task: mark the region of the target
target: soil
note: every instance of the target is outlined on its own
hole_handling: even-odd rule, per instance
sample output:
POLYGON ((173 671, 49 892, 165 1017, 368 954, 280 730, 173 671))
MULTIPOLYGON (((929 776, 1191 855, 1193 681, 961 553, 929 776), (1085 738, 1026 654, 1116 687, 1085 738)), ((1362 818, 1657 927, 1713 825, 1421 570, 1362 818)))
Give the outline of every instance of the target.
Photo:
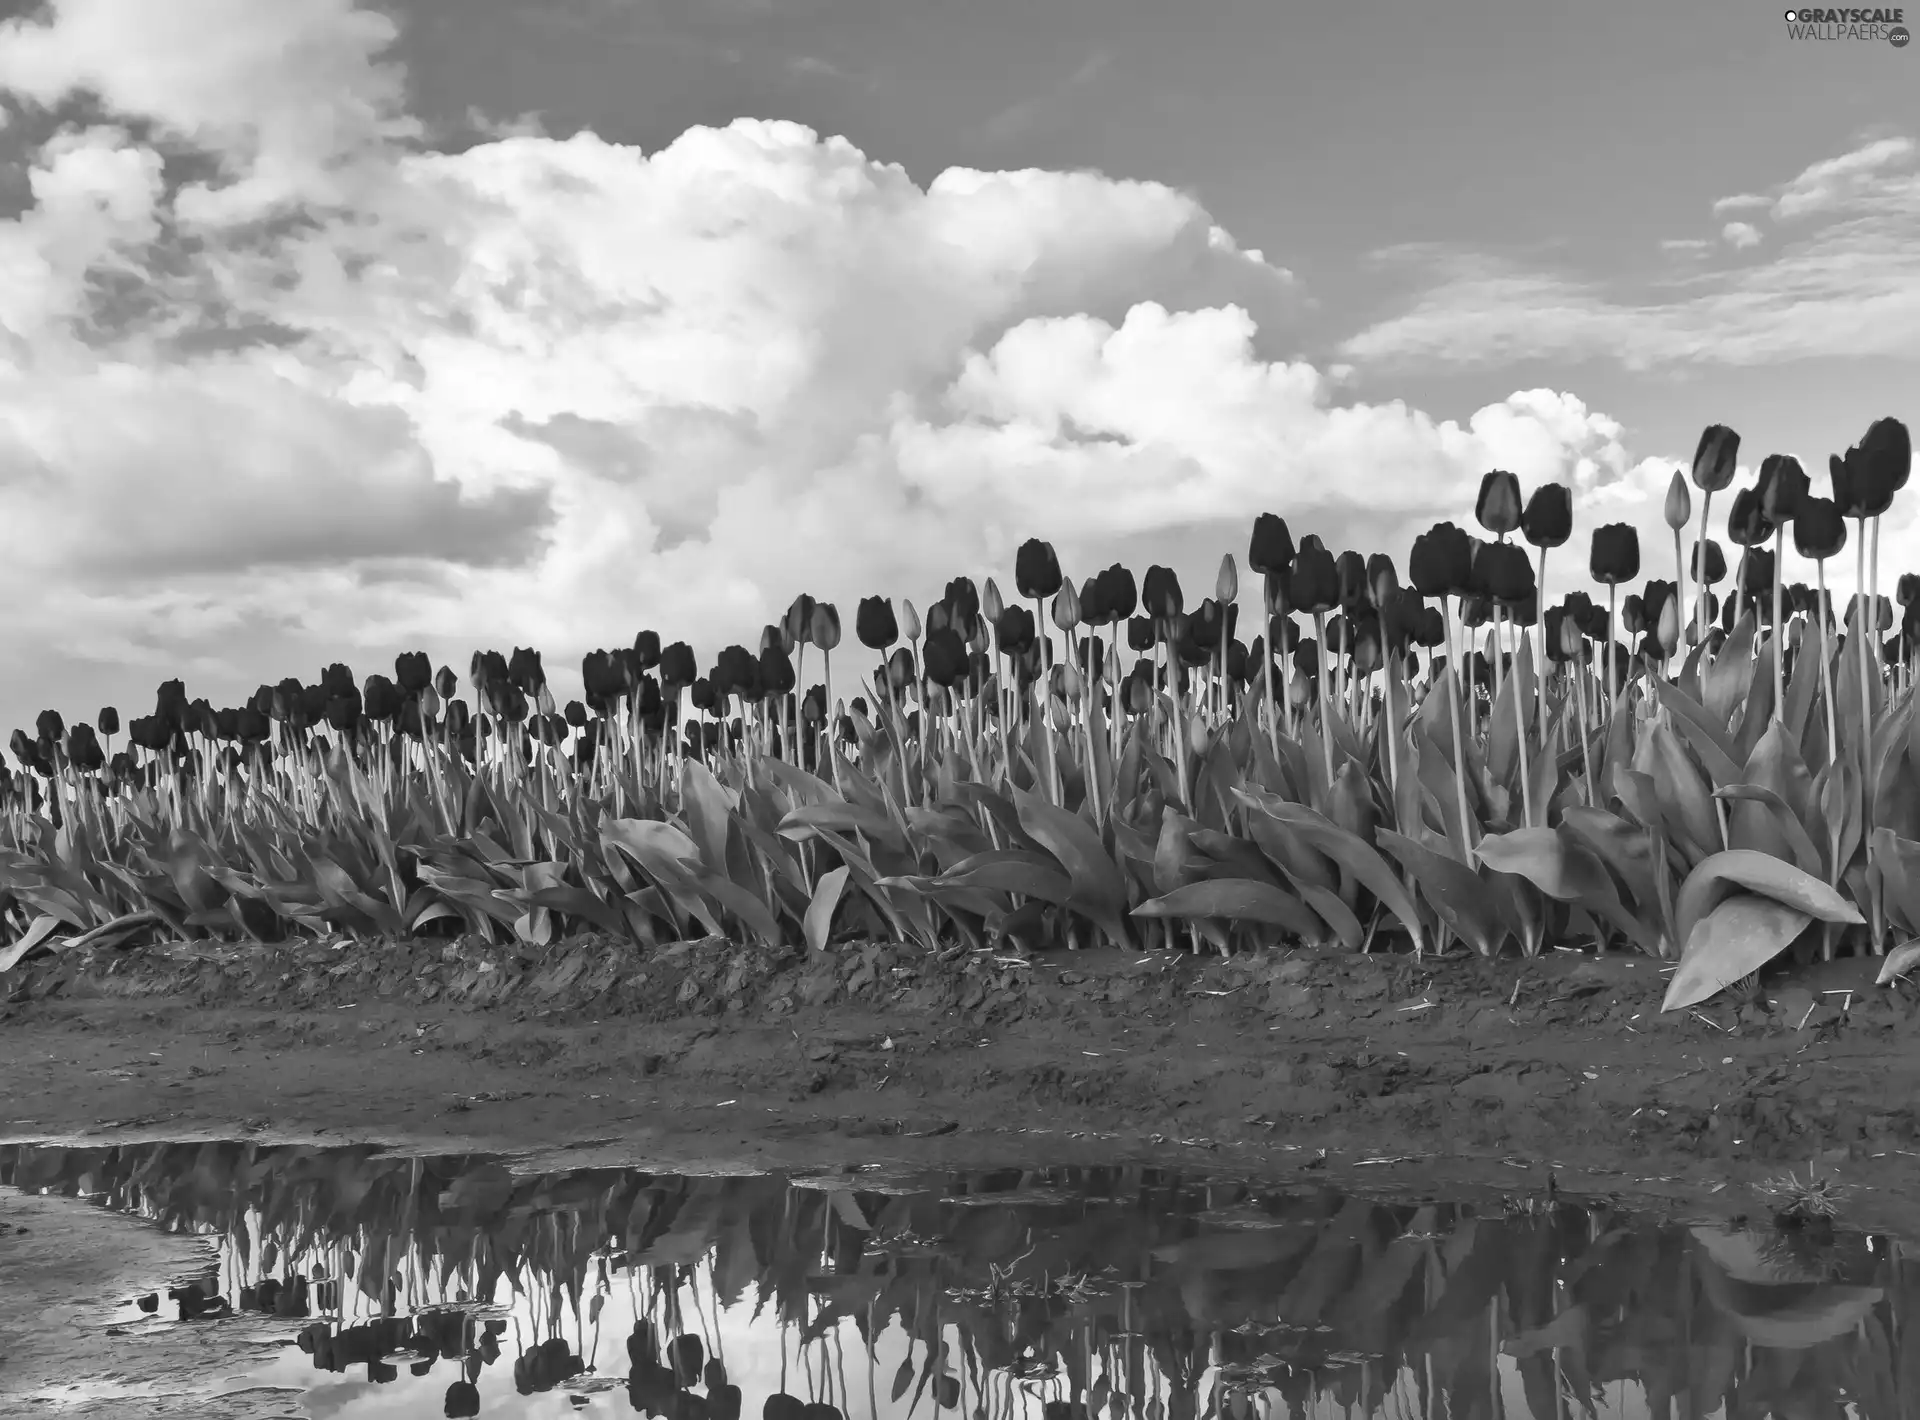
POLYGON ((1658 962, 1557 952, 1533 961, 1301 951, 1230 958, 1082 951, 1015 957, 865 945, 782 959, 712 938, 639 960, 631 947, 583 937, 537 951, 477 942, 193 944, 42 957, 0 977, 1 1139, 379 1141, 414 1150, 493 1150, 698 1171, 1158 1160, 1211 1170, 1427 1188, 1446 1182, 1579 1191, 1737 1211, 1756 1206, 1749 1185, 1815 1166, 1851 1186, 1846 1221, 1920 1237, 1920 1191, 1902 1186, 1920 1155, 1920 989, 1873 986, 1874 961, 1853 959, 1764 978, 1747 996, 1663 1016, 1658 962))

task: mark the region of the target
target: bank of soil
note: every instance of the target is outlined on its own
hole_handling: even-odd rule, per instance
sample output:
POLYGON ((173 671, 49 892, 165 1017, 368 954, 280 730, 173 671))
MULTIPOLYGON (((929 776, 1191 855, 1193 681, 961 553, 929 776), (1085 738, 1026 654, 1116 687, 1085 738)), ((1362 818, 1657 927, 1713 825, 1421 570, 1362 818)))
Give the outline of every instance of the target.
POLYGON ((1554 953, 1532 962, 1293 951, 1232 958, 1085 950, 1019 958, 865 945, 779 959, 716 939, 650 955, 589 938, 535 951, 477 943, 180 945, 40 958, 0 977, 0 1138, 378 1140, 413 1149, 525 1151, 664 1169, 822 1168, 1151 1159, 1231 1172, 1420 1187, 1450 1181, 1528 1193, 1546 1185, 1721 1211, 1758 1211, 1752 1184, 1814 1166, 1848 1184, 1847 1221, 1920 1235, 1920 989, 1873 986, 1874 961, 1845 961, 1764 978, 1751 994, 1690 1012, 1658 1013, 1665 977, 1650 959, 1554 953))

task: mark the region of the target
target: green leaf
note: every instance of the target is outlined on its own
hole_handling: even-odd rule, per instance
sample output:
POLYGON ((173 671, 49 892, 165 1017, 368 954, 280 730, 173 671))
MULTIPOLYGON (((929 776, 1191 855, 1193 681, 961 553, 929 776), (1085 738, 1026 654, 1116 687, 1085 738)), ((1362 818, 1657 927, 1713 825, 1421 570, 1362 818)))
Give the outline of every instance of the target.
POLYGON ((1912 941, 1897 947, 1888 953, 1876 978, 1876 985, 1887 985, 1920 967, 1920 941, 1912 941))
POLYGON ((1731 850, 1710 856, 1693 869, 1682 886, 1675 904, 1675 933, 1683 943, 1690 941, 1695 926, 1725 894, 1742 889, 1768 897, 1813 919, 1838 923, 1862 924, 1864 920, 1857 908, 1829 885, 1793 865, 1751 850, 1731 850))
POLYGON ((1411 893, 1374 848, 1305 805, 1293 804, 1270 795, 1236 790, 1236 796, 1246 805, 1279 820, 1361 882, 1388 911, 1394 914, 1410 937, 1417 952, 1424 950, 1425 928, 1411 893))
POLYGON ((1276 926, 1309 941, 1320 936, 1320 923, 1300 900, 1266 883, 1251 879, 1227 878, 1195 882, 1142 904, 1132 911, 1135 916, 1154 918, 1217 918, 1276 926))
POLYGON ((824 952, 830 935, 833 916, 851 870, 844 864, 823 875, 816 886, 803 922, 803 932, 809 951, 815 953, 824 952))
POLYGON ((1790 945, 1812 919, 1811 915, 1774 898, 1744 892, 1725 899, 1694 923, 1663 1001, 1662 1012, 1693 1006, 1761 967, 1790 945))
POLYGON ((1067 872, 1074 892, 1068 906, 1093 920, 1115 945, 1124 945, 1129 938, 1121 917, 1127 902, 1126 883, 1120 871, 1106 851, 1097 831, 1084 819, 1035 795, 1015 789, 1011 792, 1023 831, 1057 860, 1067 872))
POLYGON ((1470 867, 1397 833, 1383 829, 1378 836, 1382 848, 1393 855, 1420 886, 1421 895, 1455 934, 1481 956, 1492 956, 1507 937, 1498 912, 1493 909, 1489 885, 1470 867))

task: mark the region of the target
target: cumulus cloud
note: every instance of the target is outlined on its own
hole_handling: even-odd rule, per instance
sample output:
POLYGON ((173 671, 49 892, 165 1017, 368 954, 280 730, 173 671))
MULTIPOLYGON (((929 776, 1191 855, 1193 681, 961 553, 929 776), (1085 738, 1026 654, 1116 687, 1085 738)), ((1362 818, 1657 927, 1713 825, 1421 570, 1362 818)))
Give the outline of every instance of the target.
POLYGON ((147 0, 65 0, 0 30, 0 83, 43 136, 31 162, 31 206, 0 230, 0 519, 14 534, 0 578, 0 649, 14 669, 4 711, 16 719, 117 678, 126 696, 178 672, 216 699, 344 655, 363 672, 415 643, 462 668, 475 645, 540 644, 563 690, 581 652, 651 626, 712 651, 745 640, 800 589, 845 602, 875 589, 926 599, 951 574, 1005 571, 1019 539, 1047 535, 1074 568, 1141 553, 1195 571, 1242 544, 1251 513, 1283 508, 1299 530, 1402 552, 1418 526, 1462 511, 1485 468, 1574 480, 1584 509, 1641 507, 1663 474, 1628 451, 1618 425, 1562 391, 1526 390, 1457 420, 1342 398, 1345 367, 1324 371, 1287 356, 1290 273, 1233 241, 1187 193, 1092 173, 951 169, 921 188, 902 169, 788 122, 689 130, 656 153, 515 124, 458 153, 435 151, 407 107, 389 20, 340 0, 178 0, 160 20, 147 0))
MULTIPOLYGON (((1920 185, 1920 154, 1910 136, 1879 137, 1837 157, 1814 163, 1767 194, 1737 194, 1714 202, 1714 216, 1746 215, 1721 226, 1723 241, 1741 252, 1767 238, 1759 219, 1767 219, 1774 247, 1770 259, 1703 270, 1694 259, 1629 293, 1595 277, 1517 265, 1479 254, 1439 252, 1428 263, 1434 279, 1409 308, 1351 337, 1342 349, 1357 361, 1409 364, 1437 361, 1495 366, 1533 358, 1612 358, 1637 371, 1689 363, 1751 366, 1805 358, 1920 358, 1920 185)), ((1696 257, 1704 248, 1673 241, 1662 245, 1675 256, 1696 257)))

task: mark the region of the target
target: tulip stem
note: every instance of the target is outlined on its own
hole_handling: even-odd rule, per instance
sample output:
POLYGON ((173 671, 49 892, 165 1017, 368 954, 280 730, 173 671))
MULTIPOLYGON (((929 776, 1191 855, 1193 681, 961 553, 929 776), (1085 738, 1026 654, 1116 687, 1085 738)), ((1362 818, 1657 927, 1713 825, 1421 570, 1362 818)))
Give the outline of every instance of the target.
POLYGON ((1837 728, 1832 673, 1832 649, 1829 642, 1831 622, 1830 604, 1824 572, 1824 558, 1815 559, 1820 606, 1820 647, 1823 693, 1829 753, 1828 765, 1830 774, 1838 766, 1837 728))
POLYGON ((1328 681, 1331 658, 1326 643, 1326 620, 1324 611, 1316 611, 1314 615, 1320 663, 1316 668, 1318 672, 1316 679, 1321 713, 1321 736, 1326 787, 1330 795, 1334 777, 1331 713, 1328 690, 1328 681))
POLYGON ((1537 719, 1538 733, 1544 748, 1549 734, 1549 712, 1545 676, 1552 663, 1548 645, 1546 583, 1548 547, 1541 547, 1540 552, 1539 580, 1535 600, 1540 630, 1541 653, 1537 681, 1537 719))
MULTIPOLYGON (((1701 646, 1703 661, 1710 656, 1706 641, 1708 585, 1703 577, 1697 585, 1695 610, 1697 643, 1701 646)), ((1708 537, 1712 489, 1706 489, 1703 496, 1699 543, 1703 575, 1705 571, 1705 549, 1708 537)), ((1611 644, 1610 639, 1608 659, 1609 691, 1612 683, 1611 644)), ((1610 624, 1609 633, 1611 639, 1613 630, 1610 624)))
MULTIPOLYGON (((1515 691, 1515 736, 1519 764, 1523 812, 1522 827, 1531 827, 1533 820, 1529 758, 1526 742, 1528 717, 1522 705, 1522 696, 1525 686, 1516 666, 1513 687, 1515 691)), ((1497 620, 1507 619, 1512 614, 1503 608, 1496 608, 1497 620)))
POLYGON ((1461 722, 1459 658, 1451 655, 1454 643, 1453 610, 1451 596, 1442 594, 1441 603, 1451 661, 1447 669, 1450 684, 1447 691, 1454 750, 1454 764, 1460 833, 1461 862, 1469 861, 1472 846, 1466 782, 1466 766, 1461 722))

